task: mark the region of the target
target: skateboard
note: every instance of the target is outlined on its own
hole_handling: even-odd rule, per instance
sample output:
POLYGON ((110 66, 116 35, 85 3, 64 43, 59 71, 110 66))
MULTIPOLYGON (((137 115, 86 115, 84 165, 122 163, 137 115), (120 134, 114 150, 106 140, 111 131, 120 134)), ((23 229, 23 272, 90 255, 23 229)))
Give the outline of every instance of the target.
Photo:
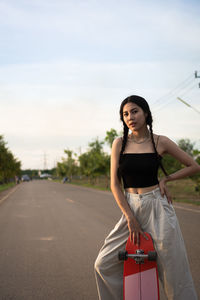
POLYGON ((119 251, 119 260, 124 260, 124 265, 123 288, 124 300, 159 300, 159 286, 157 266, 156 260, 157 258, 157 254, 155 251, 152 239, 150 234, 146 233, 144 234, 148 237, 147 241, 140 233, 140 244, 138 245, 132 243, 129 236, 126 246, 126 251, 119 251))

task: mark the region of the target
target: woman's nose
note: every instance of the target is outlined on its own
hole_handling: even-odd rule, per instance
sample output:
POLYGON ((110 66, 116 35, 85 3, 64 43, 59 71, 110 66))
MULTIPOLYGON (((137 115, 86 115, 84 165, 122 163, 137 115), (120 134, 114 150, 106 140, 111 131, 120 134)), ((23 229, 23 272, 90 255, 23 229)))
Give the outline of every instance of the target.
POLYGON ((134 118, 133 114, 129 114, 128 116, 128 120, 133 120, 134 118))

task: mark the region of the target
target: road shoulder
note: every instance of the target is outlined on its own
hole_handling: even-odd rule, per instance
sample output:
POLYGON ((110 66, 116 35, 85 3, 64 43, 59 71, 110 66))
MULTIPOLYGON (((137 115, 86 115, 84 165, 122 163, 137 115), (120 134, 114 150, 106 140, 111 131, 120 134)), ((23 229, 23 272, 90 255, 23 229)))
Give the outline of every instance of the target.
POLYGON ((12 187, 0 192, 0 204, 2 204, 8 197, 9 199, 9 196, 15 192, 19 186, 19 185, 12 187))

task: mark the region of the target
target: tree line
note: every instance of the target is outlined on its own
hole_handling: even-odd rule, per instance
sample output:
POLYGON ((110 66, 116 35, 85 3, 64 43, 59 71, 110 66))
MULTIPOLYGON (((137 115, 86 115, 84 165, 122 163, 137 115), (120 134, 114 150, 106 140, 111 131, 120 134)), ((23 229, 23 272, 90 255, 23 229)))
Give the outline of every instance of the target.
MULTIPOLYGON (((62 161, 57 163, 56 171, 58 176, 63 177, 68 177, 70 180, 74 177, 79 176, 79 178, 86 177, 92 183, 96 183, 99 177, 104 176, 106 179, 108 186, 110 175, 110 156, 108 153, 104 152, 103 147, 105 143, 112 147, 112 144, 115 138, 121 135, 113 128, 106 132, 106 137, 101 141, 97 138, 93 141, 88 144, 88 148, 86 152, 79 155, 73 151, 69 149, 64 150, 65 156, 61 159, 62 161)), ((181 139, 176 142, 180 148, 186 152, 191 156, 200 164, 200 150, 195 148, 195 144, 188 139, 181 139)), ((179 161, 168 155, 165 155, 163 159, 163 164, 168 174, 175 172, 183 167, 179 161)), ((200 174, 196 174, 190 178, 195 182, 196 190, 200 192, 200 174)), ((159 176, 161 176, 162 171, 159 169, 159 176)))
POLYGON ((11 152, 7 146, 7 144, 4 139, 3 135, 0 135, 0 184, 8 183, 9 182, 17 176, 20 176, 21 172, 21 163, 18 159, 14 157, 13 153, 11 152))
MULTIPOLYGON (((106 185, 109 186, 110 174, 110 155, 104 151, 104 145, 107 144, 111 148, 115 138, 122 135, 113 128, 106 132, 105 138, 102 141, 97 138, 89 143, 87 151, 79 155, 70 149, 64 149, 64 157, 62 157, 61 162, 58 162, 56 168, 51 170, 46 170, 51 174, 62 178, 67 177, 72 180, 75 177, 88 179, 93 184, 97 183, 100 177, 104 177, 107 183, 106 185)), ((20 177, 22 173, 30 171, 30 175, 33 176, 33 171, 36 177, 38 173, 38 170, 32 170, 21 171, 21 163, 13 154, 9 149, 4 139, 3 135, 0 135, 0 183, 7 183, 16 176, 20 177)), ((200 150, 195 147, 195 144, 188 139, 181 139, 177 141, 178 146, 190 155, 196 161, 200 164, 200 150)), ((163 159, 163 164, 168 174, 175 172, 183 167, 179 161, 168 155, 165 155, 163 159)), ((195 182, 196 190, 200 192, 200 173, 189 177, 195 182)), ((161 176, 162 171, 159 169, 159 176, 161 176)))

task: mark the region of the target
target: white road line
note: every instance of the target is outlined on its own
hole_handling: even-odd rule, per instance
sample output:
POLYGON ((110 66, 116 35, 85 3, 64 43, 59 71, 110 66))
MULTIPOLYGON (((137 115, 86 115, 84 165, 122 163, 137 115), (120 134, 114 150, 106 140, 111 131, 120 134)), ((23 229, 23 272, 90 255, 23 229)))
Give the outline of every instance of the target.
POLYGON ((16 186, 15 188, 10 191, 7 195, 0 199, 0 204, 4 201, 12 194, 16 191, 19 186, 16 186))
POLYGON ((71 203, 74 203, 75 201, 68 198, 66 198, 66 202, 67 201, 71 203))
POLYGON ((184 211, 189 211, 197 213, 200 213, 200 210, 198 209, 193 209, 180 206, 174 205, 173 204, 174 208, 179 209, 186 210, 184 211))

